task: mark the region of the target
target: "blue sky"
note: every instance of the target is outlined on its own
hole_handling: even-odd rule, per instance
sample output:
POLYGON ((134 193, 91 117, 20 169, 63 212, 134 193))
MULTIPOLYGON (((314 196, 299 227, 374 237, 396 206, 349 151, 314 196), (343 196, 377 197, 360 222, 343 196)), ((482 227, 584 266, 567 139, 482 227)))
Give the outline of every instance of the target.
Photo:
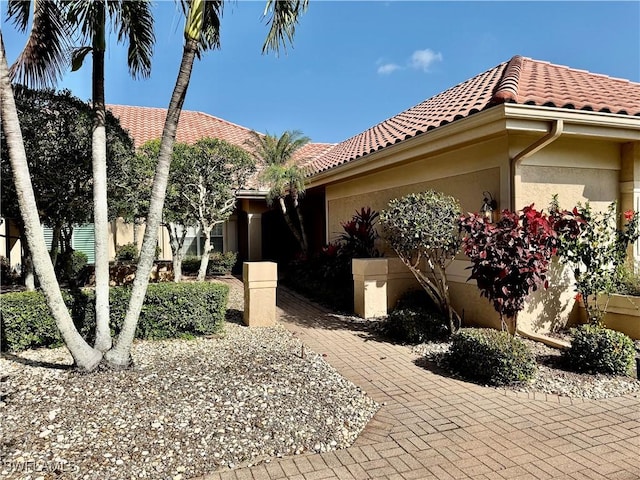
MULTIPOLYGON (((298 129, 318 142, 340 142, 385 119, 518 54, 567 66, 640 82, 640 2, 420 2, 310 1, 310 7, 298 26, 294 46, 278 56, 260 54, 267 29, 261 19, 264 3, 240 0, 226 5, 222 25, 222 50, 207 53, 196 63, 184 108, 202 111, 262 132, 279 133, 288 129, 298 129)), ((113 42, 108 50, 106 96, 108 103, 166 108, 174 84, 181 55, 183 20, 173 1, 156 2, 156 45, 151 79, 135 81, 127 75, 124 51, 113 42)), ((67 74, 59 88, 69 88, 82 99, 90 99, 90 69, 85 66, 82 71, 67 74)), ((1 2, 3 20, 2 29, 9 61, 15 59, 26 38, 5 22, 6 2, 1 2)))

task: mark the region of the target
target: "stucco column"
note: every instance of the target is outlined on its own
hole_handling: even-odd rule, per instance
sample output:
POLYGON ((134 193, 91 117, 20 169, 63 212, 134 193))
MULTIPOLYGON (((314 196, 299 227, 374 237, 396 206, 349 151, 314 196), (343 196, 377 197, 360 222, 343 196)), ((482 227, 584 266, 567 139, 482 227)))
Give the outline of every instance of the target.
POLYGON ((395 307, 397 302, 403 294, 409 291, 418 290, 422 288, 413 274, 400 258, 395 257, 387 259, 388 264, 387 285, 387 311, 391 311, 395 307))
POLYGON ((370 318, 384 316, 387 314, 387 286, 388 264, 387 259, 381 258, 374 259, 353 259, 352 264, 352 270, 354 282, 354 310, 357 315, 364 318, 370 318))
POLYGON ((262 213, 247 213, 248 223, 248 256, 249 261, 258 261, 262 259, 262 213))
POLYGON ((277 277, 277 264, 273 262, 244 262, 243 267, 244 295, 244 313, 243 320, 245 324, 251 327, 258 326, 256 327, 273 326, 276 322, 276 299, 277 277))

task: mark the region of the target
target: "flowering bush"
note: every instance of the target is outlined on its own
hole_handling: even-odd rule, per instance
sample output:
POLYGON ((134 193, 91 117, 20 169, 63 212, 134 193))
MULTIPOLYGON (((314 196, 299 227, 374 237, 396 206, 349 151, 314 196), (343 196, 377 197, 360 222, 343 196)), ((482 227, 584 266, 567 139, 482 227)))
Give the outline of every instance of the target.
POLYGON ((557 199, 553 198, 550 210, 559 239, 558 248, 558 255, 563 262, 571 266, 575 279, 576 298, 584 302, 590 324, 600 324, 605 313, 592 296, 600 294, 610 295, 615 292, 623 281, 628 246, 639 238, 640 234, 638 227, 638 213, 630 210, 622 214, 622 228, 617 227, 616 203, 612 203, 604 213, 593 212, 589 204, 579 205, 571 211, 561 211, 558 207, 557 199))
POLYGON ((515 331, 517 324, 517 315, 524 307, 524 302, 529 293, 541 287, 548 288, 547 274, 551 258, 555 254, 557 245, 557 235, 548 215, 536 210, 530 205, 518 213, 504 210, 501 219, 495 224, 490 223, 481 215, 472 214, 459 220, 461 228, 466 234, 463 243, 463 250, 472 262, 470 279, 476 280, 481 295, 489 299, 500 316, 503 330, 515 331))

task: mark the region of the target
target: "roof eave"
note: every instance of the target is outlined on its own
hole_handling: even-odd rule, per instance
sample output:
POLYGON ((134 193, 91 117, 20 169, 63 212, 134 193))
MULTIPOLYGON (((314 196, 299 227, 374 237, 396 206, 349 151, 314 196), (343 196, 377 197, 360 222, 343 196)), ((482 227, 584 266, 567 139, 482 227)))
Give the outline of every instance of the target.
POLYGON ((546 133, 549 128, 549 122, 558 119, 564 120, 565 126, 563 134, 583 137, 604 138, 619 142, 640 141, 640 117, 609 113, 504 103, 382 149, 367 155, 313 175, 308 180, 308 188, 316 187, 366 173, 421 156, 458 148, 463 145, 490 138, 511 132, 546 133))

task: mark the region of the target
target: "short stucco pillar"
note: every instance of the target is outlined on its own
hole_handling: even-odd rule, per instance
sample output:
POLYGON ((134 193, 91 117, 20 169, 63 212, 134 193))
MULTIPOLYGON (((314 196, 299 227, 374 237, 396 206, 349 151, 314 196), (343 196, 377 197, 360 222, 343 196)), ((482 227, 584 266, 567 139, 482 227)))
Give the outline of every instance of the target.
POLYGON ((244 295, 244 314, 243 319, 244 323, 250 327, 262 327, 275 325, 276 321, 276 298, 277 276, 277 264, 273 262, 244 262, 243 267, 244 295))
POLYGON ((381 258, 374 259, 353 259, 352 264, 352 270, 354 282, 354 310, 357 315, 364 318, 370 318, 384 316, 387 314, 387 282, 388 266, 387 259, 381 258))

